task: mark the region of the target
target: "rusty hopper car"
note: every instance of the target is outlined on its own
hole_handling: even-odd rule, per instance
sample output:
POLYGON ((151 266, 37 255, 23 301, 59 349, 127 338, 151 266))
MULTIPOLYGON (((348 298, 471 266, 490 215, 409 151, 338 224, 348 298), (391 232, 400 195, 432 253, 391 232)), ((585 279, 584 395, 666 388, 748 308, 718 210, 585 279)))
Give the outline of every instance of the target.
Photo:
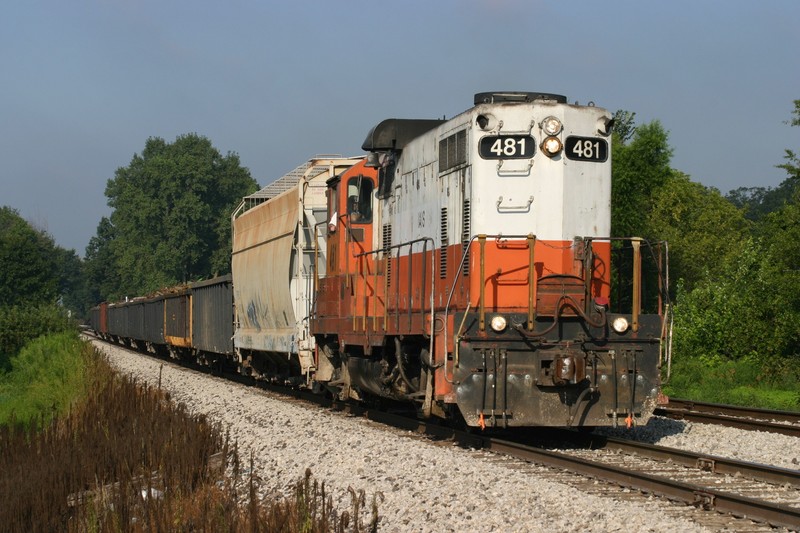
POLYGON ((332 157, 312 159, 256 194, 246 198, 232 216, 233 238, 232 269, 236 318, 234 340, 236 355, 244 373, 277 381, 310 383, 314 362, 314 340, 308 332, 314 292, 314 267, 316 259, 326 257, 325 242, 314 238, 318 226, 326 223, 325 182, 361 159, 332 157))
POLYGON ((207 361, 227 359, 233 355, 233 299, 232 278, 229 274, 208 280, 191 284, 192 302, 192 347, 198 355, 207 361))
POLYGON ((102 338, 108 338, 108 331, 107 318, 108 314, 107 310, 108 306, 108 302, 103 302, 90 309, 90 328, 102 338))
POLYGON ((188 287, 182 286, 164 295, 164 335, 165 341, 172 356, 178 358, 190 352, 192 343, 191 291, 188 287))
POLYGON ((663 326, 664 262, 657 246, 635 238, 611 240, 611 114, 596 106, 569 105, 564 96, 538 93, 483 93, 476 95, 474 107, 446 121, 389 119, 375 126, 361 147, 370 153, 366 161, 328 183, 327 273, 320 279, 317 312, 311 323, 319 347, 318 380, 341 396, 361 398, 373 395, 415 402, 421 415, 461 416, 469 426, 599 426, 647 422, 659 395, 661 349, 666 345, 663 326), (612 307, 612 248, 627 254, 625 269, 620 269, 612 307), (643 309, 644 285, 651 290, 650 309, 643 309), (644 272, 653 278, 642 282, 644 272))

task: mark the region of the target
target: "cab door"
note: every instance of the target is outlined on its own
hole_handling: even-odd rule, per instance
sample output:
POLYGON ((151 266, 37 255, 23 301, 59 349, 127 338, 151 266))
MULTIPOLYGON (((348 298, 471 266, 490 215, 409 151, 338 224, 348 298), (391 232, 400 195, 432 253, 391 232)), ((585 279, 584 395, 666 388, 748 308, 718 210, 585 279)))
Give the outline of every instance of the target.
POLYGON ((346 272, 344 301, 347 306, 343 315, 353 317, 353 331, 367 331, 368 316, 374 316, 377 312, 376 292, 375 259, 373 251, 373 233, 375 177, 369 174, 369 169, 362 168, 360 172, 345 177, 342 184, 344 194, 342 199, 345 216, 342 222, 346 229, 346 254, 343 258, 346 272))

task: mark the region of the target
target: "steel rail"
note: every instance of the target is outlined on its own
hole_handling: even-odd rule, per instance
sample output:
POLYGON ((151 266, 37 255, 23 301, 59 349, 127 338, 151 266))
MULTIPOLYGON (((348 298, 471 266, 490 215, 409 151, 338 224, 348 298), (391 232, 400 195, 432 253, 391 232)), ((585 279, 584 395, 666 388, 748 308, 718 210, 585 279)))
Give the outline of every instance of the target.
POLYGON ((800 412, 795 411, 773 410, 751 407, 747 407, 712 403, 673 398, 669 398, 669 403, 665 406, 670 409, 679 409, 703 412, 722 414, 733 416, 757 418, 764 420, 775 420, 796 423, 800 423, 800 412))
POLYGON ((800 528, 800 509, 728 493, 718 490, 673 480, 631 470, 627 468, 590 461, 560 453, 501 440, 488 439, 484 448, 547 465, 621 484, 642 491, 677 500, 709 510, 714 510, 757 521, 766 522, 774 526, 793 528, 800 528))
POLYGON ((564 439, 595 448, 603 448, 631 454, 635 454, 653 459, 665 461, 702 471, 724 475, 738 475, 755 480, 778 485, 789 485, 800 487, 800 470, 797 470, 738 460, 635 441, 593 434, 588 436, 565 430, 560 434, 564 435, 564 439))
POLYGON ((694 422, 714 424, 741 429, 770 432, 796 437, 800 437, 800 413, 787 411, 778 411, 755 408, 680 400, 671 398, 666 406, 658 407, 653 414, 679 420, 686 420, 694 422), (778 423, 776 420, 792 423, 790 424, 778 423))
MULTIPOLYGON (((456 430, 381 411, 367 409, 363 414, 368 418, 379 422, 444 439, 452 439, 460 445, 482 449, 600 479, 704 508, 782 527, 800 528, 800 509, 788 506, 741 496, 700 485, 696 485, 632 470, 627 467, 591 461, 562 453, 520 443, 456 430)), ((714 472, 733 474, 737 472, 764 481, 800 485, 800 472, 702 455, 652 445, 593 435, 581 435, 573 431, 563 430, 563 435, 571 434, 570 440, 590 440, 596 445, 606 445, 617 449, 640 453, 645 450, 653 457, 685 463, 691 466, 707 470, 711 467, 714 472)))

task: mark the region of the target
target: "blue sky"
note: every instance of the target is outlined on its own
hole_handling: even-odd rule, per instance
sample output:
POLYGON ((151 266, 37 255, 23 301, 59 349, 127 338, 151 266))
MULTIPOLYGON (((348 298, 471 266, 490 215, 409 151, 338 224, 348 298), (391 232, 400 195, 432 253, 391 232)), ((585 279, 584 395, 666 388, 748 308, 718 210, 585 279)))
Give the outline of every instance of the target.
POLYGON ((104 194, 105 183, 155 136, 169 140, 191 131, 208 137, 222 153, 234 151, 262 187, 317 153, 357 155, 368 130, 383 118, 448 118, 470 107, 475 92, 498 90, 532 90, 565 94, 572 101, 636 112, 637 122, 662 121, 674 149, 673 166, 702 183, 725 191, 742 186, 776 186, 786 177, 779 165, 786 148, 800 150, 800 129, 785 125, 800 94, 800 2, 789 0, 756 2, 728 1, 592 1, 546 2, 527 0, 291 1, 74 0, 8 0, 0 26, 0 205, 9 205, 64 246, 82 254, 101 217, 110 214, 104 194))

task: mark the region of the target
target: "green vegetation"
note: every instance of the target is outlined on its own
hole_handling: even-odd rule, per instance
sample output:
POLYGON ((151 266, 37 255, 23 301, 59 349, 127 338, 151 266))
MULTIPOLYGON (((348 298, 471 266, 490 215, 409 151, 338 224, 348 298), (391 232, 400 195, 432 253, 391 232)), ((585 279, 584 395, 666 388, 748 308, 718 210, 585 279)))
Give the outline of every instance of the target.
POLYGON ((765 365, 757 359, 748 359, 736 361, 710 362, 689 359, 680 361, 674 371, 671 382, 665 389, 667 393, 682 398, 688 398, 700 401, 782 410, 797 410, 800 405, 800 387, 791 372, 770 375, 765 365))
MULTIPOLYGON (((665 388, 667 394, 691 399, 783 409, 800 409, 800 160, 794 151, 786 150, 785 163, 777 166, 787 171, 788 178, 776 188, 738 189, 723 197, 716 189, 704 187, 668 165, 670 150, 666 134, 657 122, 635 128, 632 113, 617 112, 621 130, 617 133, 612 188, 615 201, 612 222, 615 235, 638 234, 653 240, 669 240, 675 341, 671 380, 665 388)), ((800 126, 800 100, 796 100, 791 126, 800 126)))
POLYGON ((0 307, 0 374, 10 369, 11 359, 29 342, 42 335, 66 331, 75 331, 75 321, 68 317, 63 308, 52 304, 32 304, 0 307))
POLYGON ((40 337, 26 345, 18 355, 10 358, 10 371, 4 374, 0 382, 0 426, 13 423, 24 426, 31 424, 48 424, 53 417, 68 412, 72 405, 86 395, 89 385, 85 370, 87 357, 90 350, 86 343, 78 339, 74 330, 40 337))
POLYGON ((158 138, 149 138, 140 156, 136 153, 128 166, 117 170, 114 178, 109 180, 105 192, 113 211, 109 219, 102 219, 86 251, 87 275, 98 299, 114 300, 127 295, 141 295, 162 287, 230 272, 231 229, 230 216, 243 197, 256 191, 259 187, 246 168, 241 167, 238 156, 232 152, 223 157, 208 139, 194 134, 178 136, 173 144, 158 138))

